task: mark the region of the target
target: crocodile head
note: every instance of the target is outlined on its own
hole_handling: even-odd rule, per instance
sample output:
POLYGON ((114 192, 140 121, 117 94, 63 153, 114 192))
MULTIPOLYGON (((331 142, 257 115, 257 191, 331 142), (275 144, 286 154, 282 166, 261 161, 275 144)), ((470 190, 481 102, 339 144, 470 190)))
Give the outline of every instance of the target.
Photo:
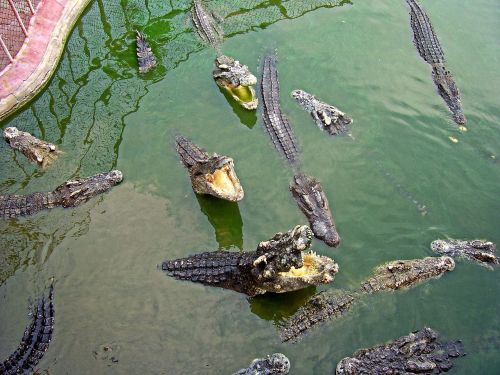
POLYGON ((496 253, 496 246, 493 242, 482 240, 455 240, 452 239, 448 240, 436 240, 431 243, 431 250, 441 255, 446 255, 454 257, 464 257, 477 262, 483 265, 492 264, 499 264, 499 259, 496 253))
POLYGON ((6 127, 3 134, 6 141, 11 147, 20 151, 32 162, 44 167, 46 167, 52 163, 57 157, 61 153, 55 145, 36 138, 29 133, 18 130, 16 127, 6 127))
POLYGON ((437 66, 433 68, 433 79, 436 85, 439 94, 443 99, 446 103, 452 113, 453 118, 456 123, 462 125, 466 124, 467 121, 462 109, 459 92, 453 79, 450 72, 443 66, 437 66))
POLYGON ((68 181, 56 188, 54 192, 60 199, 63 207, 74 207, 85 202, 91 198, 104 192, 122 181, 123 177, 122 172, 118 170, 113 170, 106 173, 100 173, 90 177, 73 180, 68 181))
POLYGON ((242 65, 239 61, 227 56, 222 55, 216 58, 215 63, 216 67, 213 72, 213 76, 218 86, 225 90, 233 97, 233 99, 246 109, 253 110, 257 108, 258 102, 255 91, 253 87, 257 82, 256 77, 251 73, 246 65, 242 65))
POLYGON ((208 194, 216 197, 234 202, 239 201, 244 198, 244 191, 234 169, 234 162, 232 158, 227 156, 221 156, 214 154, 215 155, 204 161, 201 161, 194 165, 189 170, 193 188, 197 194, 208 194))
POLYGON ((338 266, 331 258, 318 255, 312 251, 305 252, 310 248, 313 235, 312 231, 306 226, 298 226, 285 233, 279 233, 269 240, 261 242, 257 249, 257 258, 253 263, 252 273, 257 285, 256 286, 260 293, 271 292, 280 293, 292 291, 315 285, 330 283, 338 271, 338 266))

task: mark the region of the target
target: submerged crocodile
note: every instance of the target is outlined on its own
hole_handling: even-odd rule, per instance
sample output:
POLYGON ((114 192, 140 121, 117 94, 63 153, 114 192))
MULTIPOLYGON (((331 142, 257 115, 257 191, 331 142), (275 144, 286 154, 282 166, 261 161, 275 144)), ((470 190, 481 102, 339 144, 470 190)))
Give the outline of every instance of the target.
POLYGON ((452 113, 453 119, 457 124, 462 125, 466 123, 461 104, 459 91, 451 74, 445 66, 444 53, 430 21, 427 15, 420 5, 414 0, 406 0, 410 8, 410 21, 414 36, 414 43, 420 55, 432 68, 432 75, 439 94, 443 99, 452 113))
POLYGON ((361 289, 367 293, 372 293, 385 290, 396 290, 413 286, 428 279, 440 277, 444 272, 453 270, 455 266, 454 260, 446 255, 441 257, 427 257, 422 259, 404 260, 393 261, 377 267, 374 271, 374 275, 361 284, 361 289))
POLYGON ((233 290, 252 296, 268 292, 281 293, 297 290, 313 285, 325 284, 333 281, 335 275, 338 271, 338 266, 331 258, 317 255, 313 252, 303 253, 310 247, 312 238, 311 230, 305 226, 298 226, 285 233, 278 233, 270 240, 261 242, 254 252, 233 252, 223 251, 207 252, 184 258, 166 261, 162 263, 162 269, 175 278, 233 290))
POLYGON ((441 255, 445 255, 453 257, 463 257, 467 259, 478 263, 481 265, 488 267, 499 264, 499 259, 495 252, 496 250, 496 244, 490 241, 478 240, 436 240, 431 243, 431 249, 435 252, 441 255))
POLYGON ((14 149, 19 151, 29 159, 32 163, 36 163, 41 166, 45 167, 51 164, 56 159, 60 152, 55 145, 39 139, 33 136, 29 133, 18 130, 16 127, 7 127, 3 133, 6 142, 14 149))
POLYGON ((91 198, 108 190, 112 187, 121 182, 123 177, 121 171, 114 170, 106 173, 100 173, 90 177, 67 181, 59 186, 55 190, 48 192, 37 192, 26 195, 0 195, 0 218, 5 219, 14 217, 31 215, 45 209, 49 209, 60 206, 66 208, 78 206, 91 198))
POLYGON ((246 65, 242 65, 239 61, 225 55, 221 55, 215 59, 215 64, 216 68, 213 72, 213 76, 218 86, 225 90, 231 95, 233 99, 246 109, 253 110, 257 108, 258 102, 254 88, 252 86, 257 83, 256 77, 251 73, 246 65))
POLYGON ((288 358, 284 355, 280 353, 275 353, 265 358, 261 358, 255 359, 251 362, 250 367, 239 370, 232 375, 278 375, 282 374, 285 375, 289 373, 290 369, 290 362, 288 358))
POLYGON ((311 228, 315 236, 325 242, 328 246, 337 247, 340 243, 340 238, 337 232, 329 206, 327 198, 320 183, 315 179, 304 174, 298 174, 293 177, 292 183, 290 185, 290 190, 299 207, 308 219, 311 228))
POLYGON ((157 63, 154 55, 146 39, 143 34, 136 30, 136 41, 137 45, 136 50, 138 60, 139 70, 140 73, 146 73, 155 67, 157 63))
POLYGON ((210 45, 217 50, 219 49, 223 38, 223 32, 221 28, 217 24, 214 18, 215 15, 208 12, 203 5, 201 0, 193 0, 193 5, 191 13, 193 23, 197 33, 202 40, 210 45))
POLYGON ((244 192, 239 180, 235 172, 233 159, 227 156, 220 156, 216 154, 210 156, 203 150, 183 136, 176 136, 176 149, 184 166, 188 169, 189 174, 194 191, 199 194, 208 194, 223 199, 235 202, 244 198, 244 192))
POLYGON ((274 145, 285 157, 292 164, 296 163, 298 155, 298 149, 296 139, 289 122, 285 115, 281 112, 280 104, 279 83, 276 62, 276 56, 273 52, 265 56, 263 60, 262 68, 261 89, 263 109, 262 115, 266 129, 269 134, 274 145))
POLYGON ((368 374, 373 375, 398 374, 437 374, 449 371, 453 366, 451 359, 466 355, 461 341, 442 342, 438 341, 438 334, 430 328, 425 327, 421 330, 416 331, 384 345, 377 346, 367 349, 361 349, 355 352, 353 357, 346 357, 339 362, 336 368, 336 375, 342 375, 368 374))
POLYGON ((0 375, 21 374, 31 374, 33 369, 39 362, 48 349, 52 337, 54 322, 53 291, 53 286, 51 285, 47 296, 43 295, 38 301, 35 311, 33 311, 31 324, 26 329, 18 347, 12 355, 0 364, 0 375))
POLYGON ((372 277, 362 283, 360 288, 354 291, 338 290, 333 289, 322 292, 315 295, 291 317, 280 324, 280 336, 283 341, 296 342, 311 329, 328 320, 334 320, 344 315, 363 295, 386 290, 397 290, 403 288, 409 288, 429 279, 440 277, 443 273, 454 269, 454 260, 444 255, 443 257, 427 257, 422 259, 406 260, 399 260, 387 263, 376 268, 372 277))
POLYGON ((337 108, 329 104, 320 101, 313 95, 301 90, 294 90, 291 94, 294 99, 310 114, 319 128, 326 131, 329 135, 339 135, 348 132, 348 125, 352 123, 353 120, 337 108))

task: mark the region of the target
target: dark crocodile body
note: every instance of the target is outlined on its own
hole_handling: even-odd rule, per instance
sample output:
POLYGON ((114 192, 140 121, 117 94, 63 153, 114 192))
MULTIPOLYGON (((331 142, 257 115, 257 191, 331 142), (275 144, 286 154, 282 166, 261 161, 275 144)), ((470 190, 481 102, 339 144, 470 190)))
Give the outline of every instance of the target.
POLYGON ((494 265, 498 265, 500 263, 497 255, 496 254, 496 244, 490 241, 478 240, 451 240, 436 240, 431 243, 431 249, 435 252, 441 255, 445 255, 453 257, 462 257, 475 262, 479 264, 490 268, 494 265))
POLYGON ((45 209, 50 209, 59 206, 66 208, 74 207, 86 201, 91 198, 108 190, 122 180, 122 172, 115 170, 108 173, 102 173, 86 178, 65 182, 50 192, 38 192, 27 195, 0 195, 0 218, 5 219, 14 217, 31 215, 45 209))
POLYGON ((308 302, 303 306, 290 318, 284 321, 280 328, 280 337, 283 342, 297 342, 307 331, 328 320, 332 320, 340 317, 346 313, 355 302, 358 296, 354 293, 334 289, 318 293, 310 298, 308 302))
POLYGON ((37 304, 36 309, 33 313, 31 324, 26 329, 19 345, 13 354, 0 365, 0 375, 23 374, 28 374, 32 373, 33 368, 37 365, 47 350, 52 337, 54 322, 53 287, 51 285, 47 296, 43 295, 39 300, 37 304))
POLYGON ((284 355, 280 353, 275 353, 266 358, 262 358, 254 359, 248 368, 241 369, 232 375, 285 375, 289 373, 290 367, 290 362, 288 358, 284 355))
POLYGON ((184 137, 179 135, 175 137, 176 143, 176 150, 180 157, 181 161, 185 167, 189 169, 199 163, 207 162, 210 157, 207 153, 198 146, 184 137))
POLYGON ((285 115, 281 112, 280 104, 279 83, 276 62, 276 56, 273 52, 265 56, 263 60, 261 84, 261 89, 263 108, 263 118, 266 129, 269 134, 274 145, 285 157, 290 163, 296 163, 298 155, 298 149, 296 139, 289 122, 285 115))
POLYGON ((154 55, 146 39, 143 34, 136 30, 136 38, 137 46, 136 51, 138 60, 139 72, 142 73, 146 73, 155 67, 157 63, 154 55))
POLYGON ((214 48, 218 50, 221 42, 223 38, 223 33, 221 29, 216 24, 214 18, 207 11, 204 7, 201 0, 194 0, 191 14, 194 26, 199 37, 205 42, 209 44, 214 48))
POLYGON ((353 357, 348 357, 341 360, 336 367, 336 375, 343 375, 368 374, 373 375, 400 374, 437 374, 449 371, 453 366, 451 359, 466 355, 461 341, 443 342, 438 341, 438 334, 430 328, 423 329, 402 337, 390 343, 366 349, 361 349, 355 352, 353 357))
POLYGON ((443 51, 432 25, 426 13, 415 0, 407 0, 410 10, 410 21, 414 36, 414 43, 420 55, 432 68, 432 76, 439 94, 443 99, 452 113, 453 118, 456 123, 461 125, 466 123, 466 119, 463 113, 460 99, 460 95, 452 75, 444 65, 445 61, 443 51))
POLYGON ((175 278, 233 290, 253 296, 269 292, 281 293, 304 288, 313 285, 325 284, 331 282, 338 271, 338 266, 332 259, 312 253, 306 254, 307 262, 304 260, 302 252, 310 248, 312 237, 312 231, 306 226, 297 226, 290 231, 283 233, 278 233, 268 241, 262 241, 254 252, 231 252, 223 251, 207 252, 173 260, 168 260, 162 263, 162 269, 175 278), (311 267, 314 263, 314 271, 300 276, 292 272, 303 267, 311 267))
POLYGON ((340 238, 337 232, 331 211, 330 210, 327 198, 320 183, 316 179, 304 174, 298 174, 293 177, 292 183, 290 185, 290 190, 300 209, 304 213, 308 220, 315 237, 323 241, 328 245, 332 247, 337 247, 340 243, 340 238))

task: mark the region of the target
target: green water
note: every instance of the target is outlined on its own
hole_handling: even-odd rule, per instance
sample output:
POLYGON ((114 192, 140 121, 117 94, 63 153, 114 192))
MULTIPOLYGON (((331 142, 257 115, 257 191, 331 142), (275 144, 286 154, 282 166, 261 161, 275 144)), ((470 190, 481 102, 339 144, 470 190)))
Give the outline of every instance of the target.
MULTIPOLYGON (((48 170, 40 170, 0 141, 0 194, 23 194, 51 189, 73 176, 85 176, 115 168, 124 171, 124 182, 106 194, 72 210, 55 209, 29 217, 0 222, 0 359, 6 358, 17 346, 27 323, 29 301, 41 293, 54 275, 56 319, 54 338, 39 368, 53 374, 230 374, 256 358, 279 351, 291 358, 292 374, 331 374, 339 360, 357 349, 379 344, 429 325, 447 339, 463 339, 468 355, 455 361, 454 374, 498 374, 500 370, 500 273, 459 259, 454 271, 407 291, 370 296, 340 320, 322 325, 296 344, 281 344, 274 324, 292 313, 316 291, 312 288, 291 294, 250 299, 234 292, 170 279, 156 267, 164 260, 218 248, 254 250, 259 241, 306 221, 287 190, 292 175, 263 130, 261 115, 243 111, 224 96, 210 76, 216 52, 198 42, 187 19, 189 1, 98 1, 93 2, 73 31, 59 67, 47 88, 25 109, 1 125, 17 127, 59 145, 65 153, 48 170), (196 196, 172 146, 175 134, 183 134, 208 150, 232 156, 246 196, 238 205, 196 196), (157 70, 139 78, 134 51, 134 28, 145 31, 160 63, 157 70), (101 353, 103 344, 113 346, 117 364, 101 353)), ((500 243, 500 152, 499 121, 500 5, 497 0, 423 2, 445 51, 447 62, 461 92, 468 131, 461 134, 434 88, 429 67, 418 55, 412 43, 408 11, 404 1, 254 1, 214 0, 206 4, 226 17, 223 52, 244 62, 257 75, 259 60, 268 48, 278 49, 282 108, 289 118, 300 144, 304 170, 320 180, 328 196, 343 243, 335 250, 316 240, 312 245, 317 252, 335 258, 341 269, 332 285, 320 288, 356 288, 377 265, 390 260, 430 257, 429 243, 436 238, 484 238, 500 243), (353 117, 352 136, 333 138, 321 132, 288 94, 294 89, 308 90, 353 117)))

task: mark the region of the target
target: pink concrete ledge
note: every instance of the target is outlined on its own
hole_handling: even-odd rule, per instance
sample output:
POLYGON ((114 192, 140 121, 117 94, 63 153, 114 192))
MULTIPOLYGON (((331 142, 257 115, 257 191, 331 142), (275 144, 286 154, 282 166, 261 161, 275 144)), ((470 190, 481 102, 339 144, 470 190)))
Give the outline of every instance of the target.
POLYGON ((28 30, 28 35, 13 62, 0 72, 0 121, 16 111, 38 94, 49 81, 56 68, 64 50, 64 46, 69 35, 79 17, 91 0, 41 0, 36 10, 35 15, 31 18, 28 30))

